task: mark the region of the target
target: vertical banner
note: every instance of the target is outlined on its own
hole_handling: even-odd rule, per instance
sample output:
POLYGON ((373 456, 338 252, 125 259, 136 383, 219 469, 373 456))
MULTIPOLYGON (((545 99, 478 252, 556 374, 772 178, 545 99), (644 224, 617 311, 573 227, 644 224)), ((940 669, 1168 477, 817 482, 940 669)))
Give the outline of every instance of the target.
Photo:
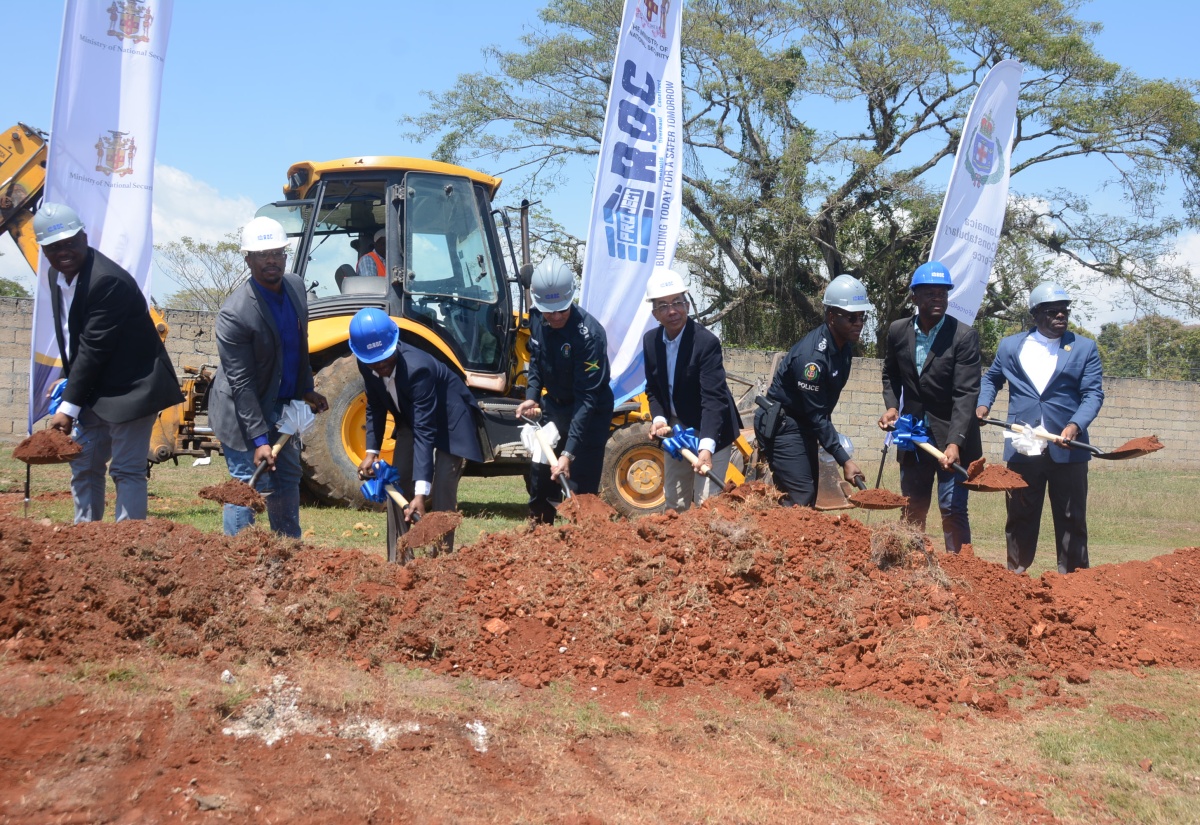
POLYGON ((1015 60, 1004 60, 994 66, 981 83, 966 120, 934 238, 930 259, 940 261, 949 269, 954 285, 950 294, 948 313, 965 324, 973 324, 982 301, 994 262, 1006 210, 1016 112, 1023 66, 1015 60))
MULTIPOLYGON (((154 163, 162 74, 167 47, 173 0, 115 0, 107 5, 97 0, 66 0, 53 113, 44 201, 63 203, 76 211, 85 226, 89 242, 132 274, 148 296, 153 245, 151 224, 154 163)), ((55 332, 48 284, 49 270, 43 257, 36 288, 31 347, 29 429, 48 412, 47 390, 62 372, 55 332)))
POLYGON ((644 301, 645 287, 654 266, 671 266, 678 239, 681 216, 682 139, 681 132, 683 94, 680 60, 681 0, 626 0, 608 101, 583 266, 581 306, 601 323, 607 333, 613 390, 618 403, 640 392, 645 383, 640 339, 652 321, 649 304, 644 301))

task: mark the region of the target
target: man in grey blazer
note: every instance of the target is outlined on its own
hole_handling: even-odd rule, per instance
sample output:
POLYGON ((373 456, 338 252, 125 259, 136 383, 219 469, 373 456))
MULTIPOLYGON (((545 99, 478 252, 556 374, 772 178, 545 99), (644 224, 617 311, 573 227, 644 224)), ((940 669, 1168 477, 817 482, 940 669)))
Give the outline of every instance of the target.
MULTIPOLYGON (((318 414, 329 408, 325 398, 315 391, 308 351, 307 299, 301 279, 285 272, 288 240, 282 226, 273 219, 259 216, 243 227, 241 248, 251 275, 224 303, 215 322, 220 365, 209 396, 209 420, 221 442, 231 476, 247 482, 260 462, 266 462, 268 471, 261 474, 256 487, 265 494, 270 527, 274 532, 297 539, 301 535, 299 520, 300 443, 291 438, 276 457, 271 446, 278 438, 277 424, 284 408, 291 400, 302 399, 318 414)), ((226 535, 234 535, 255 522, 251 508, 225 504, 222 524, 226 535)))
POLYGON ((908 414, 925 424, 936 446, 946 455, 941 463, 925 452, 897 450, 902 492, 910 501, 904 512, 905 521, 924 529, 935 483, 946 551, 958 553, 962 545, 971 541, 968 513, 968 493, 952 463, 968 464, 983 455, 978 420, 973 416, 980 385, 981 361, 979 337, 973 328, 947 315, 948 297, 952 285, 950 272, 941 262, 931 261, 917 268, 909 286, 916 311, 913 316, 894 321, 889 328, 882 376, 885 411, 877 424, 885 430, 895 424, 901 414, 908 414))
MULTIPOLYGON (((1067 330, 1071 299, 1065 288, 1046 281, 1032 290, 1029 305, 1036 327, 1002 339, 995 360, 983 378, 976 414, 981 419, 986 418, 1000 388, 1007 382, 1009 390, 1008 422, 1040 426, 1064 440, 1088 442, 1087 428, 1099 412, 1103 402, 1102 369, 1096 343, 1067 330)), ((1056 541, 1058 569, 1062 574, 1089 567, 1086 520, 1088 451, 1052 443, 1039 454, 1022 454, 1008 438, 1004 455, 1009 468, 1021 475, 1029 487, 1010 492, 1007 498, 1007 568, 1021 574, 1034 562, 1044 498, 1048 489, 1056 541)))

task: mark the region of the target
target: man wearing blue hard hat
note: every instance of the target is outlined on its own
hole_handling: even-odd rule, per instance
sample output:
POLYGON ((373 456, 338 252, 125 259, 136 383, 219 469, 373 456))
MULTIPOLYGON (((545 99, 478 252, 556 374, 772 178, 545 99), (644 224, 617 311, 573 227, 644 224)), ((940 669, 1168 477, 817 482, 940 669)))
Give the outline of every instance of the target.
MULTIPOLYGON (((1064 441, 1088 442, 1088 427, 1098 414, 1103 403, 1102 368, 1096 342, 1069 332, 1070 295, 1062 286, 1045 281, 1030 291, 1029 308, 1035 327, 1002 339, 993 363, 983 378, 976 413, 980 420, 987 417, 1000 389, 1007 383, 1009 390, 1007 422, 1041 426, 1064 441)), ((1004 456, 1010 469, 1019 474, 1029 486, 1008 493, 1006 526, 1007 568, 1020 574, 1033 564, 1040 530, 1041 514, 1048 490, 1056 542, 1058 572, 1067 573, 1090 567, 1086 515, 1089 451, 1036 438, 1028 441, 1006 438, 1004 456)))
MULTIPOLYGON (((349 329, 351 350, 357 359, 366 394, 366 455, 358 467, 360 478, 373 478, 389 412, 393 417, 395 450, 392 464, 402 479, 401 487, 410 502, 403 515, 407 522, 429 511, 453 511, 457 509, 457 490, 466 460, 483 462, 477 403, 462 379, 434 357, 401 341, 397 324, 380 308, 363 308, 352 318, 349 329)), ((453 548, 453 531, 443 541, 440 549, 449 553, 453 548)))
POLYGON ((885 410, 877 425, 886 430, 896 425, 902 413, 926 428, 932 442, 946 457, 940 461, 920 450, 897 450, 902 494, 910 499, 904 513, 905 520, 924 530, 935 484, 946 550, 957 553, 971 538, 968 516, 968 492, 952 464, 968 464, 983 455, 978 420, 973 413, 980 386, 981 364, 980 344, 976 330, 946 314, 952 282, 950 271, 941 263, 934 260, 917 267, 909 285, 915 313, 890 324, 882 375, 885 410))

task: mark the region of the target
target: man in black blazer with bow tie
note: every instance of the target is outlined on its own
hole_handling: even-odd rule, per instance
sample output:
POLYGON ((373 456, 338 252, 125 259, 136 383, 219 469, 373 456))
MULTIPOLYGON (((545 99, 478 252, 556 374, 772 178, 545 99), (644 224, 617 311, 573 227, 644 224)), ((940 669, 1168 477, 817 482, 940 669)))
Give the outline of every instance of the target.
POLYGON ((646 297, 660 326, 647 332, 643 338, 646 390, 653 419, 650 431, 650 438, 670 436, 673 423, 694 429, 699 440, 698 461, 695 468, 664 454, 664 489, 667 507, 680 512, 722 490, 705 475, 711 469, 718 478, 724 478, 730 461, 731 446, 740 434, 740 417, 727 383, 720 341, 714 334, 688 317, 687 289, 678 273, 664 267, 656 267, 648 283, 646 297))
POLYGON ((159 412, 183 400, 173 367, 149 313, 147 303, 134 278, 120 266, 89 245, 85 229, 75 212, 64 204, 44 203, 34 219, 35 235, 50 266, 49 284, 56 335, 67 385, 49 426, 72 434, 84 449, 71 463, 75 523, 103 520, 107 468, 116 486, 115 520, 144 519, 147 514, 147 460, 150 436, 159 412))
POLYGON ((883 393, 886 410, 878 422, 881 430, 893 425, 903 413, 925 423, 935 446, 946 455, 941 463, 923 451, 897 451, 901 480, 901 493, 910 499, 904 513, 905 519, 924 530, 931 499, 931 489, 936 484, 946 550, 957 553, 962 545, 971 541, 968 513, 968 492, 951 463, 968 464, 983 455, 975 408, 981 382, 981 361, 979 337, 973 328, 946 314, 952 277, 945 265, 935 261, 918 266, 910 285, 915 315, 895 321, 889 326, 883 372, 883 393))

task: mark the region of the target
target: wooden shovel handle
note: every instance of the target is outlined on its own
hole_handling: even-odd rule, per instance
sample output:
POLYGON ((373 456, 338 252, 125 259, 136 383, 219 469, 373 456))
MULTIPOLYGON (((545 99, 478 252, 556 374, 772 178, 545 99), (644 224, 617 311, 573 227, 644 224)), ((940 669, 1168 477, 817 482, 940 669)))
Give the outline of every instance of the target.
MULTIPOLYGON (((932 445, 926 442, 914 441, 913 443, 919 448, 941 461, 945 459, 945 454, 932 445)), ((968 471, 960 464, 955 462, 952 465, 956 471, 960 472, 965 479, 970 477, 968 471)))
MULTIPOLYGON (((272 457, 276 459, 292 435, 289 433, 283 433, 271 449, 272 457)), ((261 474, 267 465, 265 458, 256 468, 249 481, 249 486, 254 487, 261 474)))
MULTIPOLYGON (((686 448, 681 448, 680 452, 684 459, 690 463, 694 468, 700 465, 698 456, 686 448)), ((716 475, 711 468, 705 472, 707 478, 723 489, 726 483, 716 475)))

